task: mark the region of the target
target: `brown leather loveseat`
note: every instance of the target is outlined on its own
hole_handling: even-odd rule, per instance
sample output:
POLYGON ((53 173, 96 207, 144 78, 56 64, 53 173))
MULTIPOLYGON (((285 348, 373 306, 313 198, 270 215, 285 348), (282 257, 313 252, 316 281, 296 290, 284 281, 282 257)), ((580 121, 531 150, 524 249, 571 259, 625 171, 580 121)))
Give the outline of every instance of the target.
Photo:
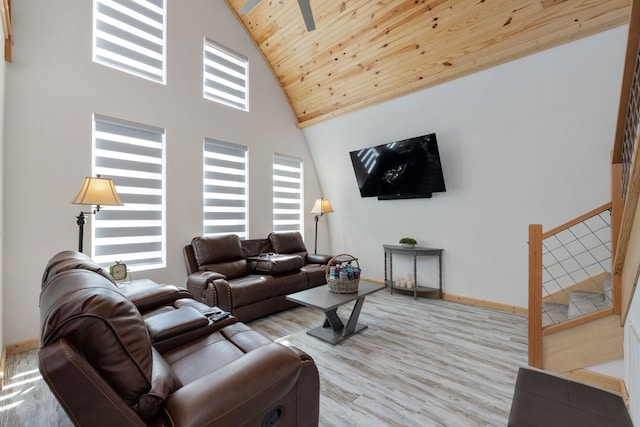
POLYGON ((227 310, 240 320, 246 322, 296 306, 286 299, 286 295, 325 284, 326 264, 333 258, 328 255, 308 254, 300 232, 273 232, 265 239, 242 240, 236 235, 195 237, 183 250, 188 277, 187 287, 199 301, 227 310))
POLYGON ((317 426, 319 411, 319 382, 317 369, 312 359, 300 350, 273 342, 231 317, 216 322, 208 314, 217 310, 194 300, 186 290, 170 285, 155 285, 151 282, 133 283, 128 291, 120 289, 106 271, 78 252, 67 251, 54 256, 45 269, 40 299, 41 323, 41 347, 39 353, 39 366, 43 377, 75 425, 90 426, 234 426, 238 425, 317 426), (152 337, 160 337, 161 351, 152 342, 152 337), (170 340, 183 334, 191 339, 170 340), (129 291, 133 300, 125 295, 129 291))

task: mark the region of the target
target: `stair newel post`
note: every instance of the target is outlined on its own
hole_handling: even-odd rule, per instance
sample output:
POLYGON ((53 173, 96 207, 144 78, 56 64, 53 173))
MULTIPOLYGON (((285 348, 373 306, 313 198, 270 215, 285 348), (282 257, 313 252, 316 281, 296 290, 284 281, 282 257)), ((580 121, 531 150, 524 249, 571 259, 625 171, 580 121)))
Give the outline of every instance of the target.
POLYGON ((538 368, 542 368, 542 225, 538 224, 529 224, 529 284, 528 307, 528 336, 529 348, 528 361, 530 366, 538 368))
POLYGON ((611 253, 612 264, 611 267, 612 292, 613 300, 613 309, 615 314, 622 314, 622 277, 619 271, 617 272, 615 267, 618 250, 618 244, 622 220, 622 215, 624 208, 624 201, 622 191, 622 172, 623 168, 622 163, 613 163, 611 167, 611 253))

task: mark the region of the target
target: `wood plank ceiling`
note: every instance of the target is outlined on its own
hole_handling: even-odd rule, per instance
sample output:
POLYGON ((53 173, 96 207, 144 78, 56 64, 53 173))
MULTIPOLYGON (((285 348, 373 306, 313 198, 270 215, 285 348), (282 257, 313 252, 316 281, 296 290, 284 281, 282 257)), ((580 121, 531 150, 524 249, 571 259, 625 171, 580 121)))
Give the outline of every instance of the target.
POLYGON ((632 0, 318 0, 310 0, 317 30, 307 32, 296 0, 263 0, 247 15, 237 13, 247 0, 225 0, 247 31, 269 64, 286 95, 301 127, 308 126, 335 116, 417 91, 545 49, 617 26, 628 23, 632 0))

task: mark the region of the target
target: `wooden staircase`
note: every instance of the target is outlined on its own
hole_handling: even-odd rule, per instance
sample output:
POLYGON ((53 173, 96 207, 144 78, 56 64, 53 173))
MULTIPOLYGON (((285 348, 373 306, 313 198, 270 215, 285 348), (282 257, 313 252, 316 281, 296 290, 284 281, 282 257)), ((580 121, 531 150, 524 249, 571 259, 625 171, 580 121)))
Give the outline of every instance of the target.
POLYGON ((559 227, 543 233, 541 225, 531 224, 529 231, 529 364, 534 367, 578 378, 620 391, 619 379, 607 379, 602 384, 602 378, 584 370, 592 366, 623 358, 623 330, 619 313, 615 312, 616 298, 620 298, 620 289, 611 273, 612 265, 611 244, 612 236, 610 216, 612 205, 608 203, 559 227), (608 223, 603 227, 592 225, 597 222, 608 223), (589 233, 598 234, 598 240, 591 237, 589 233), (582 279, 571 282, 575 276, 582 279))

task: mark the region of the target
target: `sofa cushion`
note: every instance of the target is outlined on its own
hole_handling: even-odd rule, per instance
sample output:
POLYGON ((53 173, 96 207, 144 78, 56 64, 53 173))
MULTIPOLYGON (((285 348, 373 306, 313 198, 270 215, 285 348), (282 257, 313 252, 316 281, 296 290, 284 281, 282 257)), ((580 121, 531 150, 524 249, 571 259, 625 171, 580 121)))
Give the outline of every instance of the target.
POLYGON ((239 237, 236 235, 226 235, 222 236, 217 236, 195 237, 192 241, 192 245, 197 263, 200 271, 213 271, 225 275, 228 280, 244 276, 250 273, 251 267, 244 257, 239 237))
POLYGON ((263 260, 257 261, 255 269, 260 272, 275 275, 279 275, 298 271, 304 264, 304 259, 297 255, 279 255, 277 256, 267 257, 263 260))
POLYGON ((268 238, 274 251, 279 254, 296 254, 305 258, 307 254, 307 250, 301 235, 299 232, 273 232, 269 234, 268 238))
POLYGON ((166 352, 163 356, 172 367, 180 381, 184 384, 188 384, 209 373, 222 369, 235 360, 241 358, 244 354, 270 343, 270 340, 242 323, 235 323, 193 342, 187 347, 180 347, 166 352))
POLYGON ((230 281, 233 304, 234 308, 251 304, 260 301, 271 299, 274 294, 273 288, 267 284, 271 279, 267 276, 251 274, 230 281))
POLYGON ((306 264, 300 269, 305 273, 307 277, 309 288, 319 286, 326 284, 326 265, 310 264, 306 264))
POLYGON ((235 261, 243 258, 242 247, 238 236, 232 234, 221 236, 210 236, 196 237, 192 240, 192 244, 197 262, 199 266, 210 264, 215 264, 235 261))
POLYGON ((206 264, 199 267, 200 271, 209 271, 219 273, 224 275, 225 279, 230 280, 240 278, 245 276, 251 273, 251 267, 249 262, 245 259, 241 259, 236 261, 223 263, 211 264, 206 264))
POLYGON ((274 290, 274 297, 284 296, 308 289, 308 281, 306 275, 303 271, 299 270, 297 272, 278 276, 274 276, 270 279, 269 284, 274 290))

